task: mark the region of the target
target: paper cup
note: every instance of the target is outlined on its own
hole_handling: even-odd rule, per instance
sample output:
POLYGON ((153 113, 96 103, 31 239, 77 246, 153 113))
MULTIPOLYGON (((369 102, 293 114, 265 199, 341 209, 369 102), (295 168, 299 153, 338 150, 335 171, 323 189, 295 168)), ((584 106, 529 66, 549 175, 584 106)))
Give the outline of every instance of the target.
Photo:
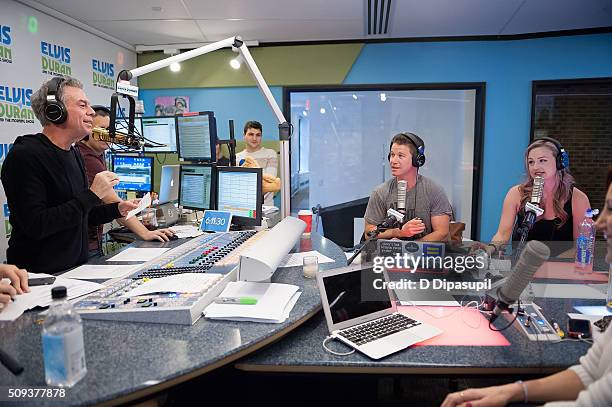
POLYGON ((306 224, 306 228, 303 233, 305 234, 309 234, 311 233, 313 212, 310 210, 300 210, 298 213, 298 218, 305 222, 306 224))

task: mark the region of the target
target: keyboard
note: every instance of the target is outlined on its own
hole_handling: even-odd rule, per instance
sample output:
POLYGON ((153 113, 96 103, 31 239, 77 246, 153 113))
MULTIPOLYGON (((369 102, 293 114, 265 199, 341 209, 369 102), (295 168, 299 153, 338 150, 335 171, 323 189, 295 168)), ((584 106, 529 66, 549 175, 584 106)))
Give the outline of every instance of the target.
POLYGON ((416 326, 421 325, 421 323, 406 316, 401 314, 393 314, 353 327, 342 330, 337 333, 346 339, 358 345, 363 345, 373 341, 416 326))

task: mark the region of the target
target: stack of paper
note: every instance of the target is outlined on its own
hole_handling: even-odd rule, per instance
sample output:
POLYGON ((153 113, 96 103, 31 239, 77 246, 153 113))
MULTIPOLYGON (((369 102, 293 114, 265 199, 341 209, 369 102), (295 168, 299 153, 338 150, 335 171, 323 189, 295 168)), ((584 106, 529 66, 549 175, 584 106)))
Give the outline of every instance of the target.
MULTIPOLYGON (((51 288, 58 286, 65 286, 67 289, 68 299, 76 298, 90 293, 104 287, 102 284, 65 278, 61 277, 57 277, 53 285, 30 287, 31 292, 15 296, 15 300, 7 304, 0 312, 0 321, 14 321, 27 310, 37 307, 46 307, 50 305, 52 301, 51 294, 51 288)), ((51 275, 43 274, 35 274, 29 273, 30 278, 37 278, 48 277, 51 275)))
POLYGON ((201 236, 204 232, 200 230, 200 229, 193 225, 175 225, 170 228, 175 234, 179 239, 193 237, 201 236))
POLYGON ((253 298, 257 299, 257 303, 253 305, 225 304, 212 303, 205 309, 203 313, 207 318, 240 321, 247 321, 267 323, 282 323, 289 317, 289 313, 295 305, 301 293, 297 291, 299 286, 273 283, 264 283, 244 282, 240 281, 238 282, 230 282, 219 297, 245 298, 253 298))
POLYGON ((103 280, 127 277, 141 265, 95 265, 85 264, 62 274, 60 277, 84 280, 103 280))

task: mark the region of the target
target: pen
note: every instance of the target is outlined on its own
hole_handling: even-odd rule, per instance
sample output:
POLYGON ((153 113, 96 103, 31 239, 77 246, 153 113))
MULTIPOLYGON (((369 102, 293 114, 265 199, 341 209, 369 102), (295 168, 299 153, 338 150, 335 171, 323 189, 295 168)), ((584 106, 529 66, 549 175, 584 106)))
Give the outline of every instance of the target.
POLYGON ((256 298, 248 297, 218 297, 214 299, 214 302, 220 304, 230 304, 249 305, 253 305, 257 304, 257 300, 256 298))
POLYGON ((24 369, 17 361, 8 354, 2 350, 0 348, 0 363, 7 367, 13 374, 18 375, 22 373, 24 369))

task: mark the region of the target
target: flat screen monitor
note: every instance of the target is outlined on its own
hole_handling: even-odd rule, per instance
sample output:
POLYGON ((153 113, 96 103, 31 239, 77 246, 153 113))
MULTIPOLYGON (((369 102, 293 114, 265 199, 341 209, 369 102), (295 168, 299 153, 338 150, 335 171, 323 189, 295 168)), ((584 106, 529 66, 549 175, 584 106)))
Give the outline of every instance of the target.
POLYGON ((191 164, 180 166, 179 204, 185 208, 204 210, 209 209, 214 209, 215 173, 215 167, 211 164, 191 164))
POLYGON ((178 144, 178 154, 181 159, 189 161, 204 162, 214 162, 216 158, 215 149, 217 136, 216 131, 216 122, 213 112, 198 112, 194 113, 186 113, 176 117, 177 134, 178 144))
POLYGON ((232 212, 232 223, 238 225, 253 226, 257 226, 261 225, 262 213, 262 168, 225 167, 217 167, 217 209, 232 212))
POLYGON ((178 200, 179 195, 180 173, 180 165, 163 165, 161 173, 161 178, 159 196, 159 203, 161 204, 178 200))
POLYGON ((177 153, 176 117, 172 116, 173 117, 144 117, 140 119, 142 123, 142 135, 145 139, 147 143, 161 145, 158 147, 145 147, 143 151, 150 153, 177 153))
POLYGON ((118 190, 144 192, 149 192, 152 190, 153 170, 153 157, 145 157, 121 155, 112 155, 112 165, 113 171, 118 177, 120 182, 114 188, 118 190))

